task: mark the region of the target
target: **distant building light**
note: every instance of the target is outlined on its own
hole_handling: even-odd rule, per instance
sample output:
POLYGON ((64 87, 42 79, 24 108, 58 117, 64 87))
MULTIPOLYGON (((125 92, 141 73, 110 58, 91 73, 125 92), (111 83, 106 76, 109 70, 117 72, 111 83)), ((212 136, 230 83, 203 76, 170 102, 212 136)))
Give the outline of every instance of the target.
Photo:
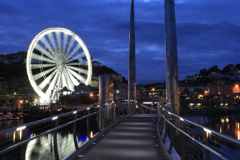
POLYGON ((153 102, 143 102, 143 104, 153 104, 153 102))

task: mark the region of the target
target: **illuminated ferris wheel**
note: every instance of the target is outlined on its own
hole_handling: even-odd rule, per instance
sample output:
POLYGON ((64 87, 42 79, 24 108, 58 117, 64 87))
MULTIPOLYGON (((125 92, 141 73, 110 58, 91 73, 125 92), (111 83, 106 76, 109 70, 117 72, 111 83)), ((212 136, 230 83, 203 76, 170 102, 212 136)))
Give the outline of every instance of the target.
POLYGON ((35 91, 42 99, 47 100, 57 100, 60 90, 66 87, 69 91, 74 91, 74 86, 78 86, 80 83, 84 83, 85 85, 89 85, 91 81, 92 71, 91 58, 88 50, 82 39, 73 32, 67 29, 63 28, 56 27, 46 29, 39 33, 33 40, 30 45, 28 50, 26 63, 27 73, 30 82, 32 86, 35 91))

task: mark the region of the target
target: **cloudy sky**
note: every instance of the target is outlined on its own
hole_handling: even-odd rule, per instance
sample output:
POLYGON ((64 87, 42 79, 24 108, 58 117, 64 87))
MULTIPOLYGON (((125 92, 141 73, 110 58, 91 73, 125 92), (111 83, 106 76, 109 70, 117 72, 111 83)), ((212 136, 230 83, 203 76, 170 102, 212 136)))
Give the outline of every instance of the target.
MULTIPOLYGON (((130 19, 130 8, 131 0, 43 0, 39 1, 35 0, 0 0, 0 53, 6 54, 21 51, 27 51, 32 40, 38 33, 47 28, 52 27, 63 27, 71 30, 80 36, 87 46, 93 59, 101 62, 102 64, 112 68, 127 78, 128 72, 129 23, 130 19)), ((208 68, 214 65, 218 65, 220 69, 230 63, 235 64, 240 63, 239 53, 240 54, 240 0, 175 0, 177 29, 178 50, 179 80, 183 80, 185 76, 197 74, 201 68, 208 68)), ((136 68, 137 84, 142 83, 164 82, 165 78, 165 53, 164 30, 164 0, 135 0, 136 51, 136 68)))

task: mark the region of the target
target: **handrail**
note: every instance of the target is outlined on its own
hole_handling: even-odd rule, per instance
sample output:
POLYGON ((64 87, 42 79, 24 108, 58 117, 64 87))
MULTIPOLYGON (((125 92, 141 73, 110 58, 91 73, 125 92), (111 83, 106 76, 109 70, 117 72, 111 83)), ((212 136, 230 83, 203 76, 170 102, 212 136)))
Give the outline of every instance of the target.
MULTIPOLYGON (((93 106, 77 110, 65 113, 58 115, 57 115, 50 117, 40 120, 32 122, 19 126, 8 129, 1 131, 0 130, 0 135, 5 134, 8 132, 14 131, 21 127, 25 127, 24 126, 28 127, 39 124, 49 121, 51 121, 53 117, 58 117, 58 118, 66 116, 73 114, 76 114, 73 112, 77 112, 76 113, 81 111, 88 110, 90 107, 90 109, 96 107, 100 106, 101 105, 97 105, 93 106)), ((107 104, 111 104, 113 102, 107 102, 109 103, 105 103, 107 104)), ((100 104, 103 105, 105 104, 100 104)))
MULTIPOLYGON (((25 156, 30 156, 25 154, 27 145, 33 140, 42 136, 51 134, 54 138, 50 141, 53 141, 54 151, 53 155, 55 156, 55 159, 59 159, 59 154, 57 143, 57 133, 68 131, 64 128, 67 127, 69 132, 72 132, 73 139, 73 143, 75 147, 75 150, 71 154, 77 150, 90 140, 108 127, 115 123, 115 122, 124 118, 124 116, 130 115, 135 113, 136 109, 134 106, 136 102, 132 100, 128 101, 129 100, 120 100, 116 101, 111 101, 104 104, 97 105, 84 108, 54 116, 26 124, 8 129, 0 131, 0 136, 9 133, 10 137, 16 131, 25 131, 20 133, 24 133, 24 136, 18 135, 23 138, 18 140, 21 140, 15 144, 15 139, 12 144, 4 146, 5 142, 1 142, 2 147, 0 151, 0 159, 2 158, 1 156, 5 156, 15 149, 21 147, 20 151, 21 159, 25 159, 25 156), (87 138, 84 143, 78 144, 77 136, 81 136, 81 134, 86 134, 87 138), (43 124, 47 122, 47 125, 41 128, 36 127, 43 124), (27 135, 29 132, 30 129, 30 134, 37 134, 28 138, 27 135), (87 115, 83 114, 77 114, 80 113, 85 113, 86 110, 87 115), (66 120, 62 117, 67 117, 66 120), (134 105, 127 105, 130 103, 134 105), (132 107, 132 109, 129 108, 132 107)), ((68 152, 60 155, 65 156, 70 153, 68 152)), ((6 138, 6 142, 8 141, 6 138)))
POLYGON ((163 107, 162 107, 160 103, 159 102, 159 106, 165 110, 172 115, 176 117, 177 117, 183 121, 185 121, 189 123, 199 127, 203 129, 206 129, 217 135, 222 137, 223 138, 228 139, 228 140, 238 144, 240 145, 240 141, 238 141, 238 140, 234 138, 229 136, 222 133, 220 133, 205 126, 195 123, 184 118, 180 116, 175 114, 163 107))
MULTIPOLYGON (((162 116, 165 120, 165 121, 169 122, 167 123, 169 124, 176 129, 182 133, 189 138, 203 147, 219 157, 220 158, 225 160, 229 160, 227 158, 223 157, 223 156, 212 149, 199 141, 198 141, 182 130, 177 127, 168 120, 163 116, 162 116)), ((160 112, 159 113, 162 115, 160 112)))

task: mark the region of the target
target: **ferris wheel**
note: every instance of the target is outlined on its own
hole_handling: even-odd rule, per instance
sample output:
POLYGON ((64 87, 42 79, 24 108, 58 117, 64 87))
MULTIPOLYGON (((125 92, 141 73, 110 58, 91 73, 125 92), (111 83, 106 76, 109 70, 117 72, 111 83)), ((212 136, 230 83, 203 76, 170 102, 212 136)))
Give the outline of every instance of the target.
POLYGON ((86 46, 80 37, 73 32, 67 29, 63 28, 56 27, 46 29, 39 33, 32 41, 29 47, 27 55, 26 64, 27 73, 30 83, 35 91, 42 99, 47 100, 57 100, 59 95, 59 90, 60 90, 66 87, 69 91, 74 91, 74 86, 78 86, 80 83, 84 83, 86 85, 90 85, 92 74, 92 69, 91 58, 88 50, 86 46))

